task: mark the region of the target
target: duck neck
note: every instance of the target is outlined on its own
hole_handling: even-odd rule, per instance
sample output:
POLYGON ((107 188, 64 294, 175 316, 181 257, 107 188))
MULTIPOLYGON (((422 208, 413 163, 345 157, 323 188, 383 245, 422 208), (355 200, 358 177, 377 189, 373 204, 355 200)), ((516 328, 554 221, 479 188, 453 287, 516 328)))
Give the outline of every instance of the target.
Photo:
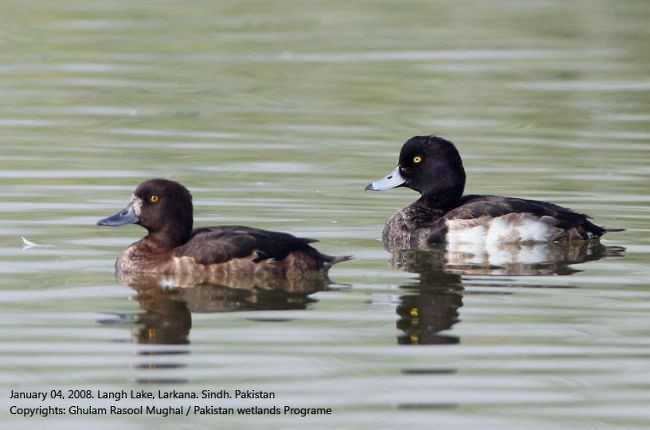
POLYGON ((435 209, 447 211, 457 206, 461 198, 462 198, 463 188, 446 188, 444 189, 436 190, 422 195, 415 203, 415 205, 435 209))
POLYGON ((192 227, 191 221, 188 225, 164 225, 161 229, 154 231, 149 231, 149 234, 144 239, 152 248, 164 251, 169 250, 184 244, 190 239, 192 227))

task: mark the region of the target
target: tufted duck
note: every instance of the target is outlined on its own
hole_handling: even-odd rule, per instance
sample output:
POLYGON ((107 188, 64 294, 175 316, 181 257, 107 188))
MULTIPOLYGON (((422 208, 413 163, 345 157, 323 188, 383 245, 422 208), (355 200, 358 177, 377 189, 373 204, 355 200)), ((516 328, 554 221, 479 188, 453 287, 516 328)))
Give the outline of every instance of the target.
POLYGON ((608 231, 621 231, 598 226, 589 221, 588 216, 548 202, 507 197, 483 195, 463 195, 466 177, 460 155, 452 143, 437 136, 417 136, 408 140, 402 147, 397 167, 386 177, 367 185, 366 190, 381 191, 403 186, 419 192, 421 196, 418 200, 394 214, 388 221, 383 231, 383 241, 388 250, 426 248, 438 243, 457 244, 470 242, 475 243, 523 243, 583 240, 598 238, 608 231))
POLYGON ((321 253, 309 245, 317 240, 296 237, 290 234, 240 226, 225 226, 193 228, 193 213, 192 196, 184 186, 176 182, 163 179, 152 179, 144 182, 138 186, 126 208, 117 214, 96 222, 101 226, 120 226, 130 224, 139 224, 149 232, 144 238, 128 247, 117 259, 115 267, 118 273, 147 273, 171 275, 191 274, 197 280, 196 274, 203 275, 208 279, 230 280, 241 277, 262 277, 266 279, 274 277, 302 278, 310 273, 325 273, 336 263, 349 260, 350 256, 330 256, 321 253))

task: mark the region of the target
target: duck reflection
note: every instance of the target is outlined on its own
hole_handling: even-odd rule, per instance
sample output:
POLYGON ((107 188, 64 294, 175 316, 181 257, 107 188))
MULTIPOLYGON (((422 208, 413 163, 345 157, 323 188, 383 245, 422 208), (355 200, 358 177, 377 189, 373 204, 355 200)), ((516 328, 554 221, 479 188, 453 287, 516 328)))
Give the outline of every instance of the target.
POLYGON ((419 283, 399 287, 405 294, 401 296, 397 311, 400 317, 396 327, 404 333, 398 337, 398 344, 453 344, 461 342, 457 336, 441 333, 451 328, 459 319, 459 309, 462 305, 464 284, 468 282, 462 275, 503 275, 512 276, 569 275, 580 271, 571 265, 596 260, 608 256, 622 256, 625 249, 621 247, 605 246, 598 242, 581 241, 568 244, 546 243, 524 244, 502 244, 478 251, 470 248, 464 249, 456 247, 451 249, 444 245, 428 250, 403 250, 391 252, 390 264, 398 270, 419 274, 419 283))
POLYGON ((184 368, 187 364, 177 356, 190 354, 189 344, 193 313, 231 312, 261 310, 296 310, 305 309, 317 300, 309 298, 310 294, 328 289, 332 282, 323 274, 307 274, 299 279, 290 281, 282 278, 262 279, 258 277, 229 279, 202 278, 198 280, 192 276, 171 276, 136 274, 117 274, 118 282, 136 291, 131 298, 139 304, 141 312, 126 314, 114 314, 111 318, 101 319, 99 323, 112 326, 127 324, 131 329, 131 342, 143 345, 165 345, 165 348, 137 348, 135 354, 144 358, 134 367, 148 371, 138 375, 137 382, 144 384, 173 384, 188 383, 188 379, 175 376, 165 370, 184 368))
POLYGON ((405 294, 400 297, 400 304, 396 307, 400 318, 397 323, 397 328, 405 334, 398 336, 398 344, 454 344, 459 343, 459 337, 439 333, 450 328, 459 320, 458 310, 462 305, 462 294, 463 288, 460 275, 446 273, 442 271, 435 271, 423 270, 420 274, 420 285, 406 285, 399 287, 405 294))
POLYGON ((138 302, 143 312, 135 315, 133 319, 137 326, 132 331, 132 339, 133 343, 178 345, 189 344, 189 336, 192 325, 192 313, 230 312, 260 310, 287 310, 306 309, 309 304, 315 302, 309 295, 326 289, 331 282, 325 276, 306 277, 299 282, 291 282, 281 279, 271 280, 264 284, 252 280, 238 279, 228 285, 205 282, 195 283, 193 277, 126 274, 118 276, 120 283, 135 290, 134 300, 138 302))

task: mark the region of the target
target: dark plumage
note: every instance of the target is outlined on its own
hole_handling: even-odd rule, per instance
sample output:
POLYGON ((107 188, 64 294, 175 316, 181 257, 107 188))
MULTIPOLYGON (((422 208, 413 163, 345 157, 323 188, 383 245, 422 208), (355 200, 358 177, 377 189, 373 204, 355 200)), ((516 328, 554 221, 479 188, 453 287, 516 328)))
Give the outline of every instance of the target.
POLYGON ((401 149, 398 166, 387 177, 368 185, 365 189, 379 191, 404 186, 420 192, 421 196, 418 200, 394 214, 388 221, 383 232, 383 241, 388 249, 427 248, 436 243, 491 242, 537 242, 582 240, 598 238, 608 231, 621 231, 617 229, 609 229, 593 224, 588 216, 548 202, 499 196, 463 195, 466 176, 459 153, 451 142, 435 136, 417 136, 408 140, 401 149))
POLYGON ((317 240, 295 237, 289 234, 241 226, 223 226, 192 229, 193 219, 192 196, 186 188, 177 182, 163 179, 153 179, 144 182, 137 187, 128 206, 118 214, 98 221, 97 225, 116 226, 131 224, 139 224, 149 232, 144 238, 128 247, 116 260, 117 273, 151 273, 169 275, 192 275, 192 279, 205 282, 215 279, 227 284, 229 279, 240 277, 252 277, 263 279, 282 277, 297 279, 314 272, 326 273, 332 265, 352 258, 348 256, 333 257, 321 253, 309 245, 317 240))
MULTIPOLYGON (((265 230, 242 226, 223 226, 219 227, 206 227, 193 230, 189 241, 175 252, 177 256, 191 256, 198 264, 208 264, 221 263, 236 258, 243 258, 255 254, 253 262, 258 263, 266 259, 283 260, 293 251, 299 250, 308 252, 315 249, 307 245, 318 241, 314 239, 299 238, 286 233, 265 230)), ((317 261, 321 260, 318 253, 310 253, 310 257, 317 261)))

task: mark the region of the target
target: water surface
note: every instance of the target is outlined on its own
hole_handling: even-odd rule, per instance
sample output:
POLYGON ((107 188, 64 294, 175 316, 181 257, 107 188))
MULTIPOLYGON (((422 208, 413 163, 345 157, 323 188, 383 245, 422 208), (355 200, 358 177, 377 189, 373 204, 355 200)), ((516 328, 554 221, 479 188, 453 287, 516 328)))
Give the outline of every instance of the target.
MULTIPOLYGON (((650 197, 649 5, 643 1, 424 2, 258 1, 129 2, 67 0, 52 2, 3 1, 0 7, 0 286, 0 383, 5 401, 10 389, 43 390, 70 388, 216 390, 252 389, 276 392, 276 401, 232 400, 233 405, 332 407, 333 415, 314 417, 281 416, 109 417, 69 416, 49 418, 48 428, 148 428, 152 427, 245 428, 263 423, 269 428, 395 428, 399 426, 453 428, 648 428, 650 391, 650 269, 650 197), (414 134, 439 134, 457 143, 468 171, 467 191, 550 200, 592 215, 598 223, 628 230, 607 236, 599 249, 576 251, 553 264, 505 265, 446 257, 442 251, 390 256, 378 242, 384 222, 395 210, 416 198, 414 192, 363 193, 366 184, 393 169, 401 143, 414 134), (207 287, 179 290, 120 285, 111 270, 118 252, 143 234, 136 226, 112 230, 95 227, 95 221, 122 208, 138 182, 151 177, 168 177, 186 184, 194 194, 196 225, 245 224, 319 238, 318 249, 331 254, 353 254, 356 259, 331 270, 332 285, 312 291, 252 291, 207 287), (20 235, 42 246, 23 250, 20 235)), ((42 428, 44 420, 15 417, 2 407, 3 428, 42 428)), ((516 250, 538 257, 549 250, 516 250)))

